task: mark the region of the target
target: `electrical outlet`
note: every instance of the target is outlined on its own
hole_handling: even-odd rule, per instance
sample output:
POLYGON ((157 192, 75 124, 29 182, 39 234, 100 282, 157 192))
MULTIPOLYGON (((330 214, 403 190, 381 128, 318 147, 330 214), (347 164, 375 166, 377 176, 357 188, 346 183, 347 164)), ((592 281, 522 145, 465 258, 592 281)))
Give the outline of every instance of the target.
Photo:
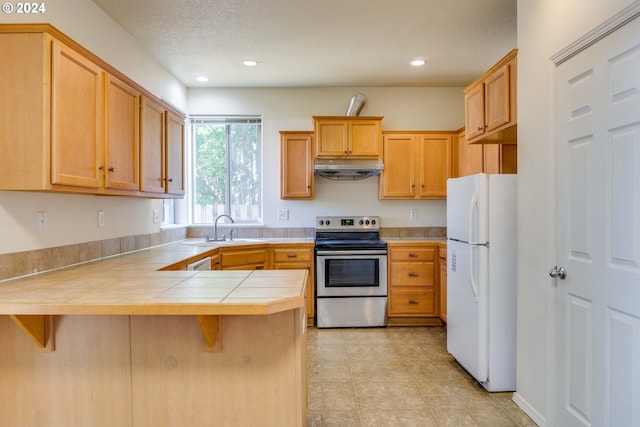
POLYGON ((153 212, 153 223, 156 224, 160 223, 161 221, 160 209, 154 209, 153 212))
POLYGON ((417 220, 418 218, 418 210, 414 208, 411 208, 409 212, 409 216, 411 220, 417 220))
POLYGON ((37 231, 38 233, 42 233, 46 232, 47 228, 47 213, 43 211, 39 211, 38 213, 37 211, 37 231))
POLYGON ((101 211, 98 211, 98 227, 104 227, 105 223, 105 213, 103 210, 99 210, 101 211))
POLYGON ((289 214, 288 209, 278 209, 278 219, 281 220, 288 220, 289 218, 289 214))

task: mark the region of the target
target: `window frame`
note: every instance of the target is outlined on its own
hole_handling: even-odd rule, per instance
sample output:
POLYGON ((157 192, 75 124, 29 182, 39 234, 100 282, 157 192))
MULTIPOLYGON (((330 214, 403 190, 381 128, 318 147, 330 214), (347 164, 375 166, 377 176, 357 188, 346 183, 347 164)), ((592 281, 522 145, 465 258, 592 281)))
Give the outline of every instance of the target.
POLYGON ((189 225, 198 226, 212 225, 214 222, 195 222, 196 177, 195 176, 196 159, 195 150, 195 126, 206 124, 222 124, 226 125, 225 134, 225 165, 226 169, 225 192, 228 196, 225 201, 225 214, 231 215, 232 202, 231 197, 231 156, 228 155, 231 145, 229 127, 234 124, 258 124, 258 169, 258 208, 259 212, 257 220, 243 220, 234 216, 235 224, 239 225, 258 226, 263 225, 263 215, 264 203, 263 199, 264 183, 264 170, 263 166, 264 156, 263 120, 261 115, 190 115, 187 119, 187 171, 188 175, 187 184, 188 188, 186 196, 187 200, 189 225))

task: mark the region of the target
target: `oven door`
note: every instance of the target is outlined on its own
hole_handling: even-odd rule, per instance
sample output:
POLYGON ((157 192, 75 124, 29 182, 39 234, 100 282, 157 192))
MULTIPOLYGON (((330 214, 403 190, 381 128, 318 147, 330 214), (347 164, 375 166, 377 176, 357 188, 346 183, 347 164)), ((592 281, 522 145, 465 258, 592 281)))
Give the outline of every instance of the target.
POLYGON ((385 250, 375 250, 365 251, 361 250, 347 251, 331 251, 323 250, 316 253, 317 291, 317 297, 347 296, 387 296, 387 256, 385 250))

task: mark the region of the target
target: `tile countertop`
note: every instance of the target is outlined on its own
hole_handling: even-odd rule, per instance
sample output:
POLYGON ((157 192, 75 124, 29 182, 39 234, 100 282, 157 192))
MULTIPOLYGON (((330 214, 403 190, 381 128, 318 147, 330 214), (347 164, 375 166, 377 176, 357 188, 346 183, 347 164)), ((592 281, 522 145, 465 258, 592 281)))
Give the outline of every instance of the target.
MULTIPOLYGON (((185 260, 196 260, 212 250, 229 244, 195 246, 186 241, 181 241, 23 278, 19 278, 0 282, 0 314, 21 315, 61 315, 66 314, 109 315, 261 315, 289 310, 304 306, 307 270, 275 270, 243 271, 233 270, 211 271, 157 271, 162 268, 185 260)), ((259 239, 269 244, 314 242, 308 239, 259 239)), ((240 241, 232 245, 249 244, 240 241)), ((254 245, 260 242, 252 241, 254 245)))

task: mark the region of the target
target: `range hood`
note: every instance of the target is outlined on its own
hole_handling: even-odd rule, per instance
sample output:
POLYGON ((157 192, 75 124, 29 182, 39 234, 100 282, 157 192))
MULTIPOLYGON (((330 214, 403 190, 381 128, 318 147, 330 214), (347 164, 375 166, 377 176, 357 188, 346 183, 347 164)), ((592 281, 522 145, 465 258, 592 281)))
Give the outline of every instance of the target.
POLYGON ((314 171, 315 175, 321 176, 325 178, 336 180, 357 180, 379 175, 384 168, 383 163, 381 159, 360 159, 332 158, 330 159, 322 158, 315 159, 314 171))

